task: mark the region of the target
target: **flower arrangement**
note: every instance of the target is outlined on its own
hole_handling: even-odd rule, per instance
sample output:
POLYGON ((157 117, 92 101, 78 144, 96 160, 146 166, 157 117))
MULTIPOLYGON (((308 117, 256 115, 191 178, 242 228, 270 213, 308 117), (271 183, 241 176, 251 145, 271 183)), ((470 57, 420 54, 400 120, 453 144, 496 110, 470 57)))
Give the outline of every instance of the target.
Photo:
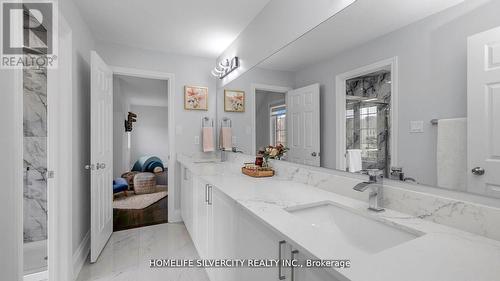
POLYGON ((289 149, 281 144, 280 144, 276 146, 271 146, 271 145, 267 147, 263 150, 258 152, 263 156, 265 164, 267 165, 269 159, 275 159, 280 160, 289 149))

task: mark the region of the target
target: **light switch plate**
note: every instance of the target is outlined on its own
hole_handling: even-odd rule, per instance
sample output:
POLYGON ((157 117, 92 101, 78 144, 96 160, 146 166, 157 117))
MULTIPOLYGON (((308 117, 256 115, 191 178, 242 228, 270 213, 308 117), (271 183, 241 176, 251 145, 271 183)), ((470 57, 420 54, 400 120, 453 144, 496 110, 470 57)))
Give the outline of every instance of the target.
POLYGON ((423 124, 425 123, 421 120, 417 120, 419 121, 410 121, 410 133, 423 133, 424 131, 423 124))
POLYGON ((249 126, 247 126, 246 129, 246 134, 249 135, 252 133, 252 128, 249 126))
POLYGON ((237 142, 237 137, 236 136, 232 136, 232 140, 233 146, 235 146, 237 142))
POLYGON ((198 145, 199 143, 200 145, 200 137, 199 136, 195 136, 194 139, 194 144, 198 145))

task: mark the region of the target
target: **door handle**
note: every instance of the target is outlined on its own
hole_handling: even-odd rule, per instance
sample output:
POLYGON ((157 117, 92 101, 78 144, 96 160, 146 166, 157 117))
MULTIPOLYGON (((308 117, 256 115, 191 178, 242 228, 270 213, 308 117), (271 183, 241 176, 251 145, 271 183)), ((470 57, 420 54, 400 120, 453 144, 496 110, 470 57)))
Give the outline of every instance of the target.
POLYGON ((293 250, 291 253, 291 264, 292 262, 291 269, 291 281, 295 281, 295 266, 293 264, 295 257, 299 252, 298 250, 293 250))
POLYGON ((212 194, 213 188, 212 190, 212 185, 209 185, 208 188, 208 205, 212 205, 212 200, 213 196, 212 194))
POLYGON ((206 184, 205 187, 205 203, 208 203, 208 190, 209 184, 206 184))
POLYGON ((475 175, 483 175, 485 174, 485 170, 483 168, 479 167, 476 167, 472 169, 471 172, 475 175))
POLYGON ((87 170, 94 170, 95 169, 95 165, 93 164, 88 164, 83 167, 87 170))
POLYGON ((279 261, 278 268, 278 279, 281 280, 285 280, 286 278, 286 276, 282 274, 282 247, 285 243, 286 245, 286 241, 282 240, 283 241, 279 241, 279 243, 278 248, 279 246, 278 253, 278 263, 279 261))
POLYGON ((101 169, 105 169, 106 165, 105 163, 101 163, 100 166, 101 169))
POLYGON ((311 155, 311 156, 316 157, 317 155, 317 153, 316 152, 312 152, 311 155))

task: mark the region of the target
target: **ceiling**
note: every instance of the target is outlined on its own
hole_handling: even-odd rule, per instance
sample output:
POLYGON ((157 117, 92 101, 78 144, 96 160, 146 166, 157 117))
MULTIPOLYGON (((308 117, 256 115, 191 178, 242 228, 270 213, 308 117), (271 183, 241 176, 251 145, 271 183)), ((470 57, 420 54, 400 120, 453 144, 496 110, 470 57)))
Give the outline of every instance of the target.
POLYGON ((125 99, 130 105, 149 106, 168 107, 167 82, 166 80, 151 79, 119 75, 114 75, 115 83, 115 91, 125 99))
POLYGON ((99 41, 115 43, 143 49, 160 51, 212 58, 215 58, 225 50, 270 0, 167 0, 122 0, 118 1, 87 0, 83 1, 75 1, 95 37, 99 41))
MULTIPOLYGON (((350 6, 334 16, 260 64, 259 67, 268 69, 288 71, 298 71, 308 66, 319 62, 323 60, 332 58, 344 51, 361 45, 383 35, 394 31, 419 20, 465 1, 463 0, 358 0, 350 6)), ((468 0, 465 2, 484 2, 484 0, 468 0)))

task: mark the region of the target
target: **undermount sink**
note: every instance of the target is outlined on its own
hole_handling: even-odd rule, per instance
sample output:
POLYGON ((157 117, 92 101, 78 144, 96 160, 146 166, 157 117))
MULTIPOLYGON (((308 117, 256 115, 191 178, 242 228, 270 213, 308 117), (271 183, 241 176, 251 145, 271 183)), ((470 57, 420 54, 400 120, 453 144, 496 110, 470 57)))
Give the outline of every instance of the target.
POLYGON ((202 175, 206 175, 210 176, 215 175, 223 175, 224 173, 224 162, 220 162, 219 160, 202 160, 204 161, 192 162, 199 165, 200 170, 199 170, 202 175))
POLYGON ((331 202, 320 202, 320 203, 292 207, 284 209, 288 212, 300 218, 319 230, 325 232, 343 236, 350 244, 360 250, 370 254, 376 253, 381 251, 412 240, 422 235, 416 231, 404 230, 391 225, 345 209, 337 206, 331 202))

